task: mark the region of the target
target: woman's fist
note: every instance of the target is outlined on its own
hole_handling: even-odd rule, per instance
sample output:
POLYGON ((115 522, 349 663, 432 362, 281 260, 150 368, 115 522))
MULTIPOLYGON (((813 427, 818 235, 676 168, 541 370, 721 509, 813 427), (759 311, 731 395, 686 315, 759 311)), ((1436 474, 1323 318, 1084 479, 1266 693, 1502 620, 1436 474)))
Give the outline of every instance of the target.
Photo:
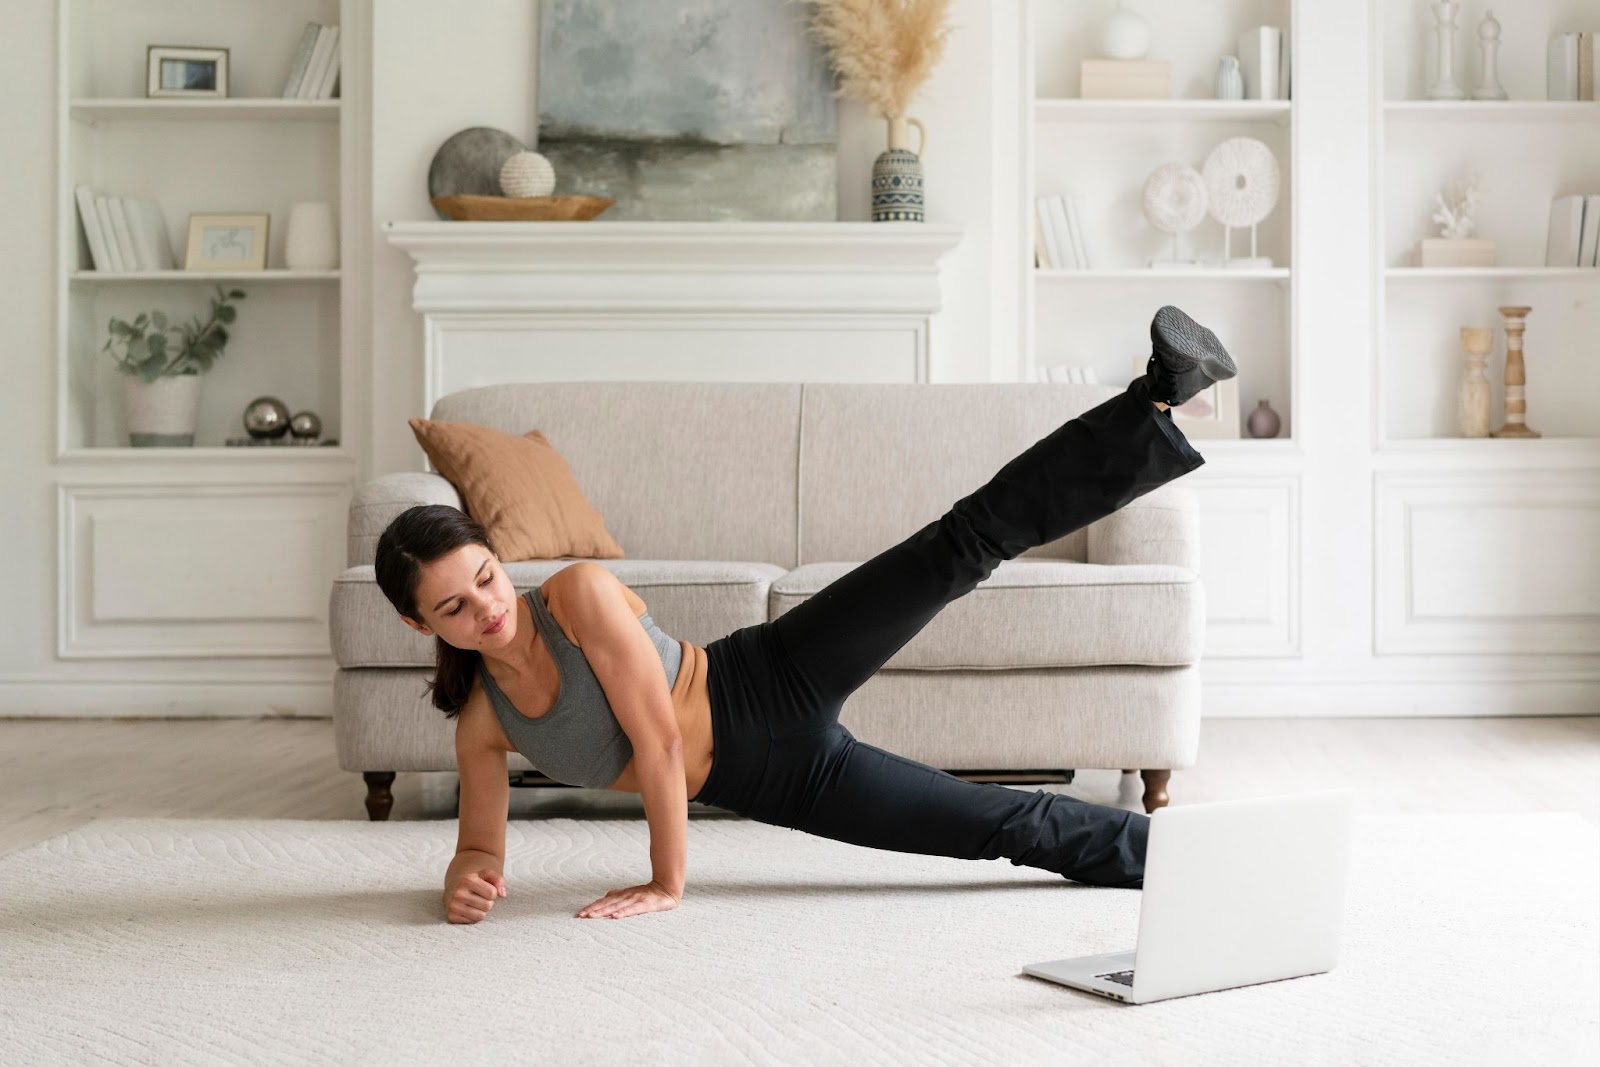
POLYGON ((486 917, 498 897, 505 897, 508 893, 502 874, 491 868, 484 868, 478 871, 465 874, 447 896, 446 907, 448 920, 452 923, 476 923, 486 917))

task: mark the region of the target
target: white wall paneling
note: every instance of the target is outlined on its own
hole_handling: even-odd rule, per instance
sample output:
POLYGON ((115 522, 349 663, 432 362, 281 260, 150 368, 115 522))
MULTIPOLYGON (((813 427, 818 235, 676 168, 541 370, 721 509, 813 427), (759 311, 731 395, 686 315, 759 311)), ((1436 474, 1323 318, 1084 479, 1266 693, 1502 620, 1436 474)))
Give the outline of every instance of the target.
POLYGON ((1377 628, 1376 655, 1452 654, 1593 654, 1600 644, 1600 483, 1587 470, 1572 472, 1512 472, 1496 475, 1379 473, 1376 478, 1378 548, 1374 588, 1377 628))
POLYGON ((1293 475, 1242 478, 1219 476, 1194 483, 1201 510, 1201 573, 1206 593, 1206 658, 1299 656, 1300 652, 1299 613, 1299 516, 1300 478, 1293 475))
POLYGON ((58 494, 61 537, 58 654, 63 660, 84 657, 164 657, 168 658, 329 656, 327 593, 342 564, 342 536, 349 496, 343 481, 319 485, 301 483, 233 485, 63 485, 58 494))

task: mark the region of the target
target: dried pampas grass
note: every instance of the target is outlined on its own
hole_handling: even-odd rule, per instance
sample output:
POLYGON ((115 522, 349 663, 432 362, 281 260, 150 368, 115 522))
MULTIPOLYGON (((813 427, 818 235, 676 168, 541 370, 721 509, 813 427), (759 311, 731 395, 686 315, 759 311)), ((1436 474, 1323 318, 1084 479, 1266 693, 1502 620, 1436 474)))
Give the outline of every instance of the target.
POLYGON ((928 77, 942 55, 950 29, 947 22, 948 0, 791 0, 815 3, 816 10, 811 19, 811 34, 828 48, 834 67, 840 77, 838 96, 859 100, 887 119, 905 115, 909 98, 928 77))

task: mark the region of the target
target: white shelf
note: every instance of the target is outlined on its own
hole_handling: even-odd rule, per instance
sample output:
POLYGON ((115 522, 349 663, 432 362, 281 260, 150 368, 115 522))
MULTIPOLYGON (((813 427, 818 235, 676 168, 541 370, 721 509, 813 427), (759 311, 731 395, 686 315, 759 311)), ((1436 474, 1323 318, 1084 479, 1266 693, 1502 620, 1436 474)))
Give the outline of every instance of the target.
POLYGON ((1595 268, 1529 267, 1507 267, 1480 268, 1440 268, 1390 267, 1385 270, 1385 279, 1399 281, 1471 280, 1521 279, 1538 280, 1583 280, 1600 279, 1600 271, 1595 268))
POLYGON ((172 460, 192 462, 241 460, 245 462, 335 463, 354 462, 355 457, 351 451, 342 446, 287 446, 102 447, 78 447, 65 450, 57 458, 66 462, 147 462, 155 460, 172 460))
POLYGON ((1041 281, 1084 282, 1104 281, 1109 282, 1151 280, 1167 281, 1274 281, 1286 284, 1290 277, 1290 268, 1244 269, 1231 270, 1219 267, 1195 269, 1139 268, 1074 270, 1034 268, 1033 275, 1041 281))
POLYGON ((128 120, 220 121, 280 120, 338 122, 341 112, 341 99, 303 100, 264 97, 193 100, 168 98, 73 98, 68 105, 71 119, 92 124, 101 121, 128 120))
POLYGON ((1539 101, 1409 101, 1385 101, 1383 108, 1386 119, 1399 123, 1452 121, 1459 122, 1600 122, 1600 102, 1539 101))
POLYGON ((1292 102, 1287 100, 1247 100, 1235 101, 1213 100, 1123 100, 1050 98, 1034 100, 1034 115, 1038 122, 1164 122, 1181 123, 1204 122, 1262 122, 1285 126, 1290 120, 1292 102))
POLYGON ((273 269, 246 271, 196 271, 176 270, 115 272, 88 270, 71 271, 70 281, 80 284, 120 284, 175 281, 190 282, 338 282, 342 273, 338 270, 303 270, 273 269))

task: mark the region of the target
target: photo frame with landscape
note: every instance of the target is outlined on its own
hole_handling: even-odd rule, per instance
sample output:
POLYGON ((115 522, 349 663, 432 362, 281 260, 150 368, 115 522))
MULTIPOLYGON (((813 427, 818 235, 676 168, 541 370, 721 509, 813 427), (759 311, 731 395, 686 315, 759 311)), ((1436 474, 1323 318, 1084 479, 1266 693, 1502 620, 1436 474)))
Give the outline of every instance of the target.
POLYGON ((147 97, 224 98, 228 97, 229 63, 229 49, 224 47, 210 47, 151 45, 147 47, 147 97))
POLYGON ((265 270, 270 218, 269 213, 191 213, 189 217, 184 269, 192 271, 243 271, 265 270))

